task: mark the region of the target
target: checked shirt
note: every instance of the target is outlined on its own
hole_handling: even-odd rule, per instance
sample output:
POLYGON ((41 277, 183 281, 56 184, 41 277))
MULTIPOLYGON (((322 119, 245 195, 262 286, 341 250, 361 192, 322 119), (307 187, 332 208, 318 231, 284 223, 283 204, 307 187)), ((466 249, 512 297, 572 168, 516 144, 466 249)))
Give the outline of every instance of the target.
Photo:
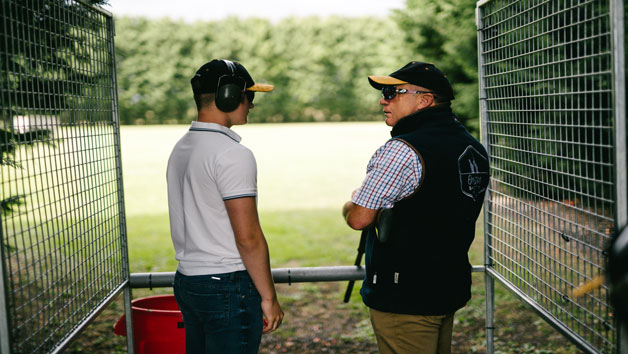
POLYGON ((396 202, 409 196, 417 189, 421 181, 423 168, 418 155, 410 146, 399 140, 392 139, 378 149, 371 158, 367 166, 367 174, 361 186, 357 189, 352 198, 353 203, 369 209, 392 208, 396 202))

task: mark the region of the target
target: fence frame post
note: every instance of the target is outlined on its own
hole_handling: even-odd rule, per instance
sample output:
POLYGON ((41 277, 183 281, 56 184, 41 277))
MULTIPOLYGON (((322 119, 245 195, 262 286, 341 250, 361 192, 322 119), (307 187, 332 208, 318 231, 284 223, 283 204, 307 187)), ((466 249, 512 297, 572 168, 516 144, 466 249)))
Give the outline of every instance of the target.
MULTIPOLYGON (((614 79, 613 86, 614 95, 615 135, 616 160, 615 162, 616 184, 616 215, 615 230, 617 235, 628 223, 628 197, 626 152, 626 101, 625 77, 624 14, 624 5, 623 0, 613 0, 611 9, 613 36, 613 75, 614 79)), ((628 327, 618 324, 617 343, 619 354, 628 354, 628 327)))

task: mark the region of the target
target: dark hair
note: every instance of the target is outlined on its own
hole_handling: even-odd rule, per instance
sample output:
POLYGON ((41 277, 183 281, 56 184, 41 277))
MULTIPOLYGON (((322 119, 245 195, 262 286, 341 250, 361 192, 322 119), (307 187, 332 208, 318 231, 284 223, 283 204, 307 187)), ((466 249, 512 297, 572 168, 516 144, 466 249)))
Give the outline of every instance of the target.
POLYGON ((215 99, 215 93, 202 93, 200 94, 194 94, 194 100, 196 104, 197 108, 198 112, 199 111, 204 107, 208 107, 215 99))

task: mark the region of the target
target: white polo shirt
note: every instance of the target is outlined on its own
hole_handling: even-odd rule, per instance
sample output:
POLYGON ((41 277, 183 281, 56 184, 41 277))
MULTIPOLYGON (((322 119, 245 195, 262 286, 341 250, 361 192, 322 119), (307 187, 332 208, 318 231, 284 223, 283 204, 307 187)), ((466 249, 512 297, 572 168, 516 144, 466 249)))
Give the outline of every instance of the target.
POLYGON ((225 200, 242 197, 257 196, 257 171, 255 157, 249 149, 240 144, 241 137, 230 129, 214 123, 192 122, 190 129, 176 144, 170 156, 167 171, 168 197, 171 234, 178 262, 178 271, 186 275, 196 275, 226 273, 245 269, 244 265, 236 246, 233 230, 224 204, 225 200))

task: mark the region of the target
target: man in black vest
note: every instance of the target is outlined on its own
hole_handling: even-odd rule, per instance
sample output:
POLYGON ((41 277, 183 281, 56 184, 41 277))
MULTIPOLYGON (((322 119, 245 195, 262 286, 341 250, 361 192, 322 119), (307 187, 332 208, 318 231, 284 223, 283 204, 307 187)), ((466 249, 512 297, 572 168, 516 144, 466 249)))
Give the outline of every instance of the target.
POLYGON ((369 76, 369 83, 382 92, 381 104, 386 118, 386 124, 392 127, 392 138, 376 151, 369 162, 363 184, 352 194, 352 200, 343 205, 343 215, 351 228, 368 232, 366 243, 366 274, 361 291, 364 303, 370 308, 371 320, 381 353, 450 353, 454 313, 470 300, 471 268, 467 253, 474 238, 476 221, 481 209, 489 178, 489 164, 486 149, 459 123, 449 104, 454 98, 453 89, 444 74, 432 64, 412 62, 388 76, 369 76), (386 223, 380 225, 380 216, 385 209, 386 223))

